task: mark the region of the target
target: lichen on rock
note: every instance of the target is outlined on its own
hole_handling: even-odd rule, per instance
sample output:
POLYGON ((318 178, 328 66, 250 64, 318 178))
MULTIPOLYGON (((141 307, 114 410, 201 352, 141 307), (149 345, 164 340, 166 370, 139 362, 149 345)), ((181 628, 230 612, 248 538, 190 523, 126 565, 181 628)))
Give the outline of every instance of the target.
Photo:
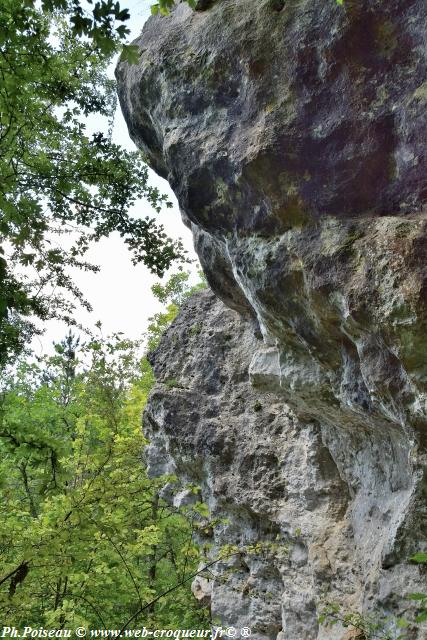
MULTIPOLYGON (((344 635, 339 626, 326 630, 317 621, 322 596, 348 610, 396 615, 407 606, 407 594, 426 589, 425 573, 407 559, 427 545, 426 472, 427 421, 426 240, 427 161, 426 48, 427 6, 424 0, 362 0, 339 6, 333 2, 250 0, 217 0, 208 10, 193 12, 181 2, 168 18, 150 18, 137 42, 142 55, 140 65, 119 64, 117 72, 120 101, 132 138, 143 149, 151 166, 169 181, 178 198, 185 223, 192 229, 196 248, 211 287, 228 308, 205 292, 192 300, 165 337, 153 361, 158 384, 151 397, 145 419, 151 441, 149 453, 153 470, 172 470, 183 479, 199 484, 213 514, 228 518, 229 524, 213 528, 214 549, 228 543, 275 540, 275 551, 240 560, 224 582, 219 575, 211 588, 212 611, 225 625, 251 626, 256 638, 274 638, 281 632, 288 640, 334 640, 344 635), (169 388, 165 380, 179 377, 180 387, 169 388), (203 328, 196 335, 188 330, 193 321, 203 328)), ((422 640, 423 629, 410 636, 422 640)))

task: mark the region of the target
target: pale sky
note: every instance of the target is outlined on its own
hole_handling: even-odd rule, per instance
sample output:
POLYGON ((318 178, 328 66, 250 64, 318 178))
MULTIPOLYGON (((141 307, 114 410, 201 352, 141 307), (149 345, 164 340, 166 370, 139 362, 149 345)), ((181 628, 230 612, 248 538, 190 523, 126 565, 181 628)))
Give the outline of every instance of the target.
MULTIPOLYGON (((149 317, 161 310, 162 306, 153 296, 150 289, 151 285, 159 280, 142 265, 133 266, 130 254, 121 239, 115 235, 96 244, 87 254, 87 261, 100 265, 101 271, 97 273, 75 271, 74 280, 92 306, 94 311, 90 314, 83 309, 78 308, 75 315, 76 321, 92 329, 98 320, 102 321, 104 335, 114 332, 122 331, 126 337, 134 339, 141 337, 147 327, 149 317)), ((167 182, 150 170, 150 183, 163 193, 167 193, 174 206, 158 215, 156 220, 163 224, 168 235, 173 238, 181 238, 191 258, 196 258, 189 230, 183 225, 176 200, 167 182)), ((150 6, 155 0, 133 0, 121 2, 122 6, 129 6, 131 17, 128 26, 131 30, 130 41, 138 36, 144 23, 150 14, 150 6)), ((60 340, 65 334, 67 330, 63 323, 51 321, 45 324, 46 332, 41 338, 35 338, 33 346, 37 354, 51 350, 52 342, 60 340)), ((113 137, 116 142, 129 149, 135 148, 129 137, 126 125, 119 108, 116 117, 113 137)), ((140 210, 142 216, 153 213, 149 206, 142 201, 137 203, 136 210, 140 210)), ((199 266, 195 265, 188 269, 195 273, 199 266)), ((115 71, 113 64, 111 72, 115 71)), ((167 273, 162 282, 167 279, 167 273)))

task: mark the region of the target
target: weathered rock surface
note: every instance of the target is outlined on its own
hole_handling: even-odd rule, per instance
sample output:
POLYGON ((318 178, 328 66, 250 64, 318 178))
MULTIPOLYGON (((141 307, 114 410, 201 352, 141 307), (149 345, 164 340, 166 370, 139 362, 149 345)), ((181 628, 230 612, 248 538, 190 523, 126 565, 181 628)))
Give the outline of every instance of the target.
POLYGON ((212 614, 226 626, 251 627, 254 638, 275 638, 282 629, 286 640, 342 639, 343 628, 325 629, 316 620, 324 602, 339 602, 344 612, 358 611, 395 616, 408 606, 407 594, 425 589, 425 572, 406 561, 408 553, 416 549, 420 540, 418 527, 422 516, 414 510, 415 481, 408 463, 408 445, 404 432, 390 425, 387 430, 326 425, 321 420, 299 421, 283 400, 281 392, 255 389, 249 380, 248 367, 259 343, 250 324, 217 300, 209 291, 191 298, 163 339, 152 359, 157 382, 145 412, 144 427, 150 441, 147 457, 151 474, 176 474, 184 484, 198 485, 213 517, 227 522, 215 527, 207 542, 213 544, 211 558, 227 543, 250 548, 259 541, 263 545, 258 553, 247 553, 236 561, 220 563, 211 570, 218 577, 208 585, 204 579, 195 581, 195 594, 202 602, 211 599, 212 614))
POLYGON ((288 640, 340 639, 341 630, 325 631, 317 625, 316 604, 322 593, 347 609, 397 611, 406 592, 426 589, 424 572, 407 562, 411 553, 427 547, 426 470, 427 422, 427 267, 426 209, 427 193, 427 3, 423 0, 362 0, 339 7, 332 1, 218 0, 206 11, 194 12, 180 3, 170 17, 149 19, 139 40, 141 64, 120 64, 117 72, 121 104, 132 138, 144 150, 151 165, 172 184, 212 289, 245 320, 203 296, 179 321, 156 356, 156 376, 182 379, 183 390, 158 386, 147 413, 152 435, 153 468, 176 467, 178 474, 200 483, 214 513, 227 513, 232 524, 214 529, 215 544, 241 539, 277 539, 291 545, 288 559, 267 557, 238 566, 227 584, 213 584, 213 610, 225 623, 254 627, 258 637, 274 638, 281 628, 288 640), (192 313, 202 330, 186 337, 192 313))

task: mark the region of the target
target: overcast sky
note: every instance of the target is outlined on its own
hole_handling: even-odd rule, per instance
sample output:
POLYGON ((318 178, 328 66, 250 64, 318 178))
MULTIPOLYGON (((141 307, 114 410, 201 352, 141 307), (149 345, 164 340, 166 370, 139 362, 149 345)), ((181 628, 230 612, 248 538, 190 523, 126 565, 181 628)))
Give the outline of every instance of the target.
MULTIPOLYGON (((91 329, 99 319, 102 323, 104 335, 114 332, 122 331, 128 338, 139 338, 147 328, 148 318, 161 309, 161 305, 152 295, 150 287, 159 279, 149 273, 143 265, 133 266, 127 248, 117 234, 96 244, 87 254, 87 260, 101 266, 100 273, 75 272, 74 277, 75 281, 93 307, 92 314, 78 308, 75 317, 78 322, 91 329)), ((195 258, 190 231, 182 223, 176 200, 167 182, 150 171, 150 183, 168 195, 174 206, 170 209, 166 209, 156 218, 163 224, 168 235, 174 238, 181 238, 191 257, 195 258)), ((131 40, 138 36, 144 23, 150 14, 150 6, 155 0, 132 0, 128 3, 122 2, 123 6, 129 6, 131 17, 128 25, 131 30, 131 40)), ((66 332, 66 327, 61 323, 50 321, 46 326, 46 331, 43 337, 34 339, 34 347, 37 354, 49 351, 53 341, 59 341, 66 332)), ((129 137, 126 125, 119 108, 116 116, 114 132, 114 140, 130 150, 135 148, 129 137)), ((140 212, 141 216, 152 214, 150 207, 143 202, 139 202, 136 207, 136 212, 140 212)), ((196 271, 197 265, 191 268, 196 271)))

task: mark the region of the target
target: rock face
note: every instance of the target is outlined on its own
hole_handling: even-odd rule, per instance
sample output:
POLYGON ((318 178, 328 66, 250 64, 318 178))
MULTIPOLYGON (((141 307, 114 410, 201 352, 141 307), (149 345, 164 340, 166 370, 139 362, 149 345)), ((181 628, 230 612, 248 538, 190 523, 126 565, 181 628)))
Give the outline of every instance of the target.
MULTIPOLYGON (((259 557, 242 559, 226 579, 210 584, 213 613, 226 624, 251 627, 257 638, 274 638, 282 629, 285 640, 339 639, 344 633, 338 626, 326 631, 317 621, 320 598, 339 603, 345 610, 397 612, 407 606, 406 593, 427 589, 425 572, 407 561, 412 552, 427 548, 426 467, 427 425, 427 232, 427 5, 425 0, 349 0, 342 8, 332 1, 292 0, 217 0, 205 11, 194 11, 180 3, 168 18, 150 18, 137 42, 142 53, 139 65, 120 64, 117 71, 121 104, 131 135, 155 170, 168 179, 178 197, 184 220, 193 231, 197 251, 212 289, 234 313, 206 294, 194 300, 164 340, 154 362, 159 384, 147 408, 153 471, 174 468, 181 477, 198 483, 214 514, 227 515, 230 524, 214 527, 214 545, 258 540, 275 543, 259 557), (164 381, 177 378, 180 387, 170 389, 164 381)), ((427 631, 417 630, 410 637, 424 639, 427 631)), ((201 598, 208 586, 198 584, 201 598)))

